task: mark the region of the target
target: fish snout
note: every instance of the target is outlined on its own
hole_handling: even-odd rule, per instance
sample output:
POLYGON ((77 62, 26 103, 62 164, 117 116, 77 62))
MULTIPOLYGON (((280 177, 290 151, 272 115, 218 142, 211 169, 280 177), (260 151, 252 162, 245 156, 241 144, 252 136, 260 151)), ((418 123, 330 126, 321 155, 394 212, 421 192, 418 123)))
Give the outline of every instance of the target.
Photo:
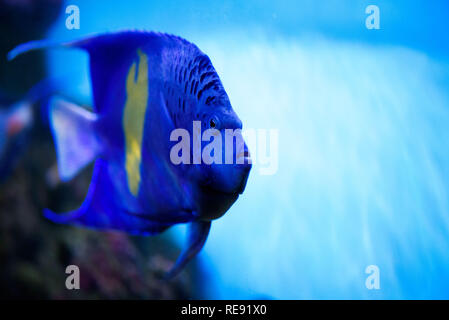
POLYGON ((246 143, 245 144, 244 142, 242 147, 240 147, 240 150, 236 152, 236 163, 240 165, 244 165, 247 164, 251 165, 252 161, 250 152, 246 143))
POLYGON ((236 155, 236 163, 239 164, 251 164, 251 157, 250 153, 248 149, 245 150, 240 152, 236 155))
POLYGON ((246 186, 249 175, 249 173, 252 167, 252 162, 250 153, 246 145, 245 146, 244 150, 238 153, 236 157, 237 167, 237 168, 241 173, 241 181, 237 191, 240 194, 242 194, 246 186))

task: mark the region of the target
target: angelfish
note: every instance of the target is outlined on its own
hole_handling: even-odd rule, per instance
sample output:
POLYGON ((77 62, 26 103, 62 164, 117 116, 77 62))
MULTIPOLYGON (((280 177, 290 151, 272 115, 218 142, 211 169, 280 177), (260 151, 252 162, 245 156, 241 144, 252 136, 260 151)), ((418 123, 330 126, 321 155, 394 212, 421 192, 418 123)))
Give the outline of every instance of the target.
MULTIPOLYGON (((50 107, 49 118, 57 150, 58 168, 62 181, 69 180, 91 161, 95 161, 93 177, 85 200, 79 209, 63 214, 57 214, 49 210, 45 210, 46 217, 55 222, 78 225, 92 228, 121 230, 132 234, 149 235, 157 234, 178 223, 189 223, 187 245, 166 277, 173 277, 201 250, 208 236, 212 220, 221 217, 232 205, 244 190, 251 167, 249 152, 246 145, 239 147, 234 143, 233 158, 243 158, 244 162, 206 164, 194 162, 175 164, 170 160, 170 150, 176 142, 169 139, 173 130, 183 128, 193 137, 193 122, 200 123, 202 131, 212 128, 224 134, 226 129, 239 130, 243 124, 234 111, 221 82, 209 58, 193 44, 177 36, 160 33, 139 31, 101 34, 75 41, 53 44, 46 41, 34 41, 21 45, 9 53, 9 59, 29 50, 58 46, 83 49, 88 52, 90 59, 90 74, 94 106, 93 112, 55 97, 50 107)), ((222 153, 224 158, 226 143, 222 143, 222 153)), ((191 152, 188 156, 192 158, 196 152, 191 152)))

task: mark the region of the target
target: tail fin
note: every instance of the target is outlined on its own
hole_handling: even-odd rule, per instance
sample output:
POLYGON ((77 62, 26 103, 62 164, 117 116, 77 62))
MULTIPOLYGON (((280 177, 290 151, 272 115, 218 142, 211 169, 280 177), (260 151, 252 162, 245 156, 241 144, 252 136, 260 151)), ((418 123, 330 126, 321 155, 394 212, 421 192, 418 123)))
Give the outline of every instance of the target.
POLYGON ((62 181, 68 181, 74 176, 84 167, 96 158, 100 151, 100 145, 94 129, 94 124, 97 119, 97 115, 79 106, 59 98, 52 98, 49 105, 49 117, 50 125, 56 146, 59 172, 62 181))

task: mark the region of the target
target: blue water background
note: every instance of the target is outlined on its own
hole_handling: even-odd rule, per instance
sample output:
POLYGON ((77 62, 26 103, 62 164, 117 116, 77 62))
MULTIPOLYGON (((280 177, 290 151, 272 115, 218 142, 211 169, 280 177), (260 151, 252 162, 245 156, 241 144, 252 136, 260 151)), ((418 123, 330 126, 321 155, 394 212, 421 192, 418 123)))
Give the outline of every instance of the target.
MULTIPOLYGON (((273 175, 260 175, 261 164, 255 163, 246 191, 224 217, 214 222, 208 242, 199 257, 205 271, 201 278, 204 288, 203 298, 364 299, 449 298, 449 1, 363 1, 359 0, 295 1, 135 1, 97 1, 67 1, 80 7, 81 30, 66 30, 64 15, 56 24, 48 37, 63 40, 72 39, 92 33, 132 28, 162 31, 180 35, 193 42, 209 55, 223 82, 234 108, 247 128, 274 129, 279 130, 278 171, 273 175), (380 30, 367 30, 365 9, 371 3, 380 7, 380 30), (377 265, 380 270, 380 290, 368 290, 365 285, 367 265, 377 265)), ((56 50, 49 53, 48 62, 53 74, 71 77, 71 95, 89 101, 88 62, 86 53, 56 50)), ((173 234, 182 234, 182 227, 177 227, 173 234)))

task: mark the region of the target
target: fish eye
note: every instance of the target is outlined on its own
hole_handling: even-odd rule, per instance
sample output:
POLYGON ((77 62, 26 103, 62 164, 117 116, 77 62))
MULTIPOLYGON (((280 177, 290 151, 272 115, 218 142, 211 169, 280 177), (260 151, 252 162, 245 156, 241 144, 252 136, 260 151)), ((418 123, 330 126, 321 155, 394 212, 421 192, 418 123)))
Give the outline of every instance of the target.
POLYGON ((211 119, 210 117, 209 123, 209 127, 213 129, 216 129, 219 125, 219 121, 216 117, 212 117, 211 119))

